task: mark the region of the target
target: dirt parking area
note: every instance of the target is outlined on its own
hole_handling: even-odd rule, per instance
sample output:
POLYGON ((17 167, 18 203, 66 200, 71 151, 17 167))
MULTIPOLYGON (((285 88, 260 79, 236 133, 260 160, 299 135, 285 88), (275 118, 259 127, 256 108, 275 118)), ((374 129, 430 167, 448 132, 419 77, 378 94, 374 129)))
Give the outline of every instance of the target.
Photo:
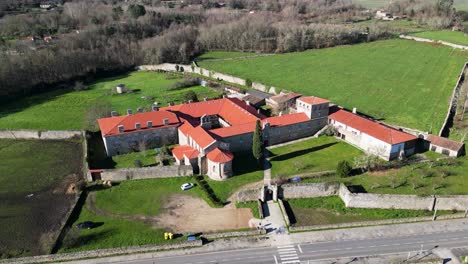
POLYGON ((197 197, 186 195, 172 195, 163 207, 164 213, 157 217, 157 227, 165 227, 177 233, 194 232, 209 232, 247 228, 249 227, 249 222, 253 217, 251 210, 247 208, 234 208, 230 207, 220 208, 212 208, 203 200, 197 197))

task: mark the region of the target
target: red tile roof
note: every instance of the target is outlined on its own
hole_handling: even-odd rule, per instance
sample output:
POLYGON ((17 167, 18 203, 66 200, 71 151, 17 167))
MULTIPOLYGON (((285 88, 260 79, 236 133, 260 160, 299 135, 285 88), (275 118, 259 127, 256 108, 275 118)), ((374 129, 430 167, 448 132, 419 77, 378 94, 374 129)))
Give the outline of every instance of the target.
POLYGON ((313 96, 309 96, 307 97, 302 97, 297 100, 299 100, 303 102, 312 105, 314 105, 328 103, 331 101, 318 97, 313 96))
POLYGON ((110 117, 106 118, 98 119, 98 123, 101 130, 101 134, 104 136, 111 136, 121 134, 123 134, 118 132, 118 126, 123 125, 124 129, 123 133, 134 132, 149 129, 155 129, 168 126, 172 126, 177 125, 181 123, 180 119, 174 113, 166 111, 157 111, 151 112, 141 113, 130 115, 110 117), (150 128, 147 127, 147 122, 152 120, 152 127, 150 128), (140 123, 140 129, 138 130, 134 127, 136 123, 140 123), (168 120, 168 125, 164 125, 163 121, 166 117, 168 120))
POLYGON ((189 136, 198 144, 200 148, 204 149, 209 146, 215 142, 215 139, 207 132, 200 126, 198 126, 193 129, 189 131, 189 136))
POLYGON ((264 119, 261 123, 269 122, 271 127, 278 126, 283 126, 290 125, 303 122, 308 121, 310 120, 305 113, 293 113, 295 114, 290 114, 279 116, 272 117, 264 119))
POLYGON ((431 142, 431 144, 442 147, 443 148, 458 152, 463 146, 465 144, 463 143, 451 140, 450 139, 437 136, 433 135, 428 135, 427 137, 427 141, 431 142))
MULTIPOLYGON (((270 127, 285 126, 294 124, 308 121, 310 120, 305 113, 295 113, 281 116, 277 116, 268 118, 262 120, 262 127, 267 121, 270 125, 270 127)), ((208 131, 217 136, 222 138, 227 137, 249 133, 255 131, 256 121, 240 125, 234 126, 215 129, 208 131)))
POLYGON ((414 136, 400 131, 386 126, 377 122, 373 121, 352 113, 344 110, 338 110, 338 111, 330 115, 329 118, 345 125, 353 128, 375 138, 392 145, 401 143, 416 139, 416 137, 414 136))
POLYGON ((251 122, 264 117, 263 115, 258 114, 255 108, 247 104, 236 98, 225 98, 221 99, 198 102, 166 107, 165 107, 160 110, 172 111, 177 112, 186 116, 186 118, 192 117, 193 118, 198 119, 204 115, 218 115, 220 116, 231 125, 236 125, 251 122))
POLYGON ((211 161, 218 163, 223 163, 228 162, 233 160, 234 156, 231 152, 224 150, 218 149, 220 148, 215 148, 215 149, 211 151, 207 154, 207 158, 211 161))
POLYGON ((177 146, 172 150, 172 154, 179 160, 181 160, 185 157, 189 159, 193 159, 198 157, 199 153, 198 150, 186 145, 180 145, 182 146, 177 146))

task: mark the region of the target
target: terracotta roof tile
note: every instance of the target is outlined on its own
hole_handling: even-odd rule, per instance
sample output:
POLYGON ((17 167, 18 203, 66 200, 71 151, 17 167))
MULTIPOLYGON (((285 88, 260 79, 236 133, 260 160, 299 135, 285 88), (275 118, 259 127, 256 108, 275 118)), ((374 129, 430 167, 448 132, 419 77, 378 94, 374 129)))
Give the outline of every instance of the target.
POLYGON ((186 145, 180 145, 182 146, 177 146, 172 150, 172 154, 179 160, 181 160, 185 157, 189 158, 187 159, 192 159, 197 158, 199 154, 198 150, 186 145))
POLYGON ((285 94, 276 95, 269 98, 269 100, 276 101, 274 102, 281 103, 286 102, 299 97, 303 95, 296 93, 283 93, 285 94))
POLYGON ((437 136, 433 135, 428 135, 426 139, 428 141, 437 146, 439 146, 443 148, 458 152, 464 145, 464 143, 459 142, 451 140, 447 138, 437 136))
POLYGON ((98 119, 98 123, 100 127, 102 136, 109 136, 123 134, 118 132, 118 126, 123 125, 124 129, 124 133, 135 132, 140 130, 151 129, 155 129, 167 126, 172 126, 177 125, 181 123, 180 119, 174 113, 166 111, 156 111, 154 112, 148 112, 129 115, 110 117, 106 118, 98 119), (152 127, 150 128, 147 127, 147 122, 152 121, 152 127), (135 127, 136 123, 140 123, 140 129, 137 130, 135 127), (167 118, 168 120, 168 125, 164 125, 163 120, 167 118))
POLYGON ((215 149, 211 151, 207 154, 207 158, 211 161, 219 163, 223 163, 228 162, 233 160, 234 156, 231 152, 224 150, 218 149, 220 148, 215 148, 215 149))
POLYGON ((313 96, 309 96, 307 97, 302 97, 298 99, 298 100, 311 105, 314 105, 328 103, 331 101, 318 97, 313 96))
POLYGON ((338 111, 330 115, 329 118, 345 125, 353 128, 375 138, 392 145, 401 143, 416 139, 416 137, 412 135, 402 132, 379 123, 360 116, 344 110, 338 110, 338 111))
POLYGON ((200 148, 204 149, 209 146, 215 142, 215 139, 207 132, 200 126, 198 126, 193 129, 189 131, 189 136, 198 144, 200 148))

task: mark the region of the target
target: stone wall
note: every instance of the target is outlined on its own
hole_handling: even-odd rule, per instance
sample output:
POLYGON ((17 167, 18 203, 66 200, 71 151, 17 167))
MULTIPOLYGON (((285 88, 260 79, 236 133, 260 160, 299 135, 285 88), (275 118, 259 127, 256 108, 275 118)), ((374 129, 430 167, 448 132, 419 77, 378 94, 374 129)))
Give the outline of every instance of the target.
POLYGON ((84 133, 81 131, 52 131, 47 130, 43 131, 37 130, 0 130, 0 139, 32 139, 55 140, 60 140, 73 138, 77 137, 81 137, 84 133))
POLYGON ((183 176, 193 176, 193 171, 191 166, 183 165, 176 165, 172 166, 161 166, 141 168, 115 169, 103 170, 101 173, 101 180, 119 181, 139 179, 164 178, 176 177, 183 176))
POLYGON ((203 237, 207 239, 214 239, 225 238, 234 237, 247 236, 251 236, 260 235, 260 232, 256 230, 249 230, 247 231, 237 231, 229 232, 215 233, 203 234, 203 237))
POLYGON ((242 190, 237 193, 237 202, 243 202, 256 201, 260 199, 260 189, 256 188, 258 189, 250 189, 242 190))
POLYGON ((351 193, 345 185, 341 184, 339 190, 338 194, 345 204, 346 207, 355 208, 370 208, 393 209, 400 209, 423 210, 433 210, 435 201, 433 197, 422 197, 414 195, 399 195, 381 194, 359 193, 351 193))
POLYGON ((109 136, 104 138, 104 142, 106 147, 107 154, 110 156, 132 152, 138 150, 140 143, 145 142, 145 144, 147 149, 151 148, 160 147, 164 145, 170 145, 178 143, 178 129, 176 125, 171 127, 147 130, 143 130, 140 132, 129 133, 125 133, 113 136, 109 136))
POLYGON ((436 200, 435 207, 438 210, 454 210, 463 211, 468 210, 468 195, 454 195, 452 196, 436 196, 436 200))
POLYGON ((334 196, 338 195, 338 191, 340 187, 340 183, 302 183, 300 184, 288 184, 282 185, 280 189, 278 194, 279 198, 293 199, 302 198, 310 198, 319 197, 334 196))
MULTIPOLYGON (((398 219, 379 220, 373 221, 366 221, 350 223, 335 224, 325 225, 303 226, 293 226, 288 229, 292 232, 323 230, 333 229, 346 228, 359 227, 372 226, 383 225, 396 224, 417 222, 428 221, 433 221, 433 216, 427 216, 425 217, 404 218, 398 219)), ((442 215, 437 217, 437 220, 444 220, 464 218, 464 214, 453 214, 451 215, 442 215)))
POLYGON ((156 245, 151 245, 134 247, 118 248, 107 249, 88 251, 79 252, 73 253, 68 253, 49 255, 43 255, 39 256, 10 259, 0 260, 0 264, 7 263, 17 264, 34 263, 55 263, 74 260, 87 259, 98 258, 117 255, 131 254, 147 252, 158 251, 187 248, 198 247, 202 246, 202 240, 196 240, 194 241, 187 241, 175 243, 156 245))
POLYGON ((278 199, 278 204, 280 208, 281 212, 283 216, 284 222, 285 220, 286 227, 292 226, 291 225, 290 220, 284 205, 283 201, 280 199, 278 199))

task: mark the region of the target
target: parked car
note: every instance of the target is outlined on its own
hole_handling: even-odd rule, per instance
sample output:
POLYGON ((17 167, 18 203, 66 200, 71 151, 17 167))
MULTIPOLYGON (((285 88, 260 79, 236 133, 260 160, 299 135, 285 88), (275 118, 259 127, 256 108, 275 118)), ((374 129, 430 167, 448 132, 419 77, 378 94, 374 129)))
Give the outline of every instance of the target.
POLYGON ((185 183, 181 185, 181 190, 188 190, 194 187, 195 185, 192 183, 185 183))
POLYGON ((82 229, 90 229, 94 228, 95 225, 94 222, 89 221, 85 221, 85 222, 78 223, 76 226, 77 228, 82 229))

